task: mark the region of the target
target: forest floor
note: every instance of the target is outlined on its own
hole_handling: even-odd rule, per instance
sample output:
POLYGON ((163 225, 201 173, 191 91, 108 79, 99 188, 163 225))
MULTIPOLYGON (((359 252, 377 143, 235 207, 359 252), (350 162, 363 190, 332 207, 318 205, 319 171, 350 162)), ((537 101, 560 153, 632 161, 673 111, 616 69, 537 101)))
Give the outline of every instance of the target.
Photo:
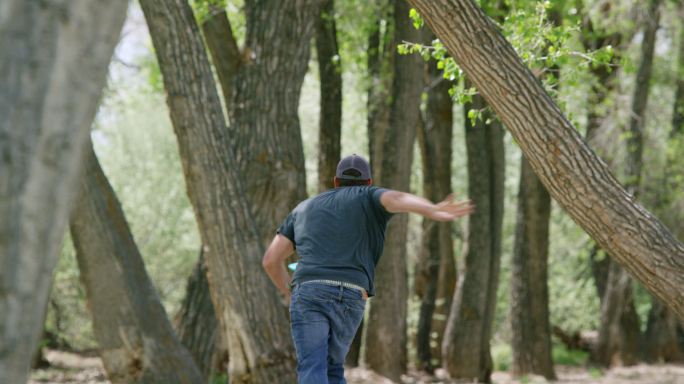
MULTIPOLYGON (((559 379, 554 383, 570 384, 684 384, 684 365, 639 365, 631 367, 625 367, 602 371, 580 367, 557 366, 556 371, 559 379)), ((45 355, 51 366, 46 369, 39 369, 32 371, 29 384, 57 383, 62 384, 104 384, 109 383, 103 371, 101 360, 95 356, 86 356, 67 352, 52 350, 47 350, 45 355)), ((346 369, 346 376, 349 384, 397 384, 370 371, 358 368, 346 369)), ((542 377, 527 377, 521 380, 514 380, 507 372, 495 372, 492 377, 493 382, 497 384, 524 384, 547 383, 542 377)), ((415 372, 402 378, 402 384, 450 383, 440 377, 444 375, 443 371, 438 371, 436 376, 422 376, 415 372)))

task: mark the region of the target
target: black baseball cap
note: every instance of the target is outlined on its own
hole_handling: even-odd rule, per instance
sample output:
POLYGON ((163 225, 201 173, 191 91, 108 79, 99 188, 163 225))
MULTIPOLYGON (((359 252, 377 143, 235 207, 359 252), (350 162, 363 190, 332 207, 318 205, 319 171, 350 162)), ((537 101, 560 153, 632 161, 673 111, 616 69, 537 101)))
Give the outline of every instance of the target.
POLYGON ((338 179, 355 180, 368 180, 372 178, 371 175, 370 165, 366 159, 355 154, 353 154, 342 159, 338 164, 336 172, 336 176, 338 179))

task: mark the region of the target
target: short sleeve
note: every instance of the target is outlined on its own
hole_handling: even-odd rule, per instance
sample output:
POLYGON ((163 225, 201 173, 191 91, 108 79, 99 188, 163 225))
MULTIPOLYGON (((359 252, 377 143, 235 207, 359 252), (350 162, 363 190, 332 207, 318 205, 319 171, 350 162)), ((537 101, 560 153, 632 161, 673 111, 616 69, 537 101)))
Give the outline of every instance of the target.
POLYGON ((290 213, 284 221, 277 230, 276 233, 284 236, 288 238, 294 245, 295 243, 295 230, 294 232, 295 217, 294 213, 290 213))
POLYGON ((382 205, 381 200, 381 195, 386 192, 388 191, 388 189, 382 188, 376 188, 372 190, 371 200, 373 201, 375 208, 385 216, 388 218, 392 216, 392 213, 386 210, 386 208, 382 205))

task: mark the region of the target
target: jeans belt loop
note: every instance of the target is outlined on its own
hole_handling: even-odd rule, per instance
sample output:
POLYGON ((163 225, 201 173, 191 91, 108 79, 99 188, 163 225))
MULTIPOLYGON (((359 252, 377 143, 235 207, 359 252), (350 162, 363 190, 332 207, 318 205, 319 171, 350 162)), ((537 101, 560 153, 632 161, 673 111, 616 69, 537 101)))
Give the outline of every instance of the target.
POLYGON ((316 283, 334 286, 339 286, 356 290, 360 291, 362 294, 366 293, 366 289, 356 284, 333 280, 323 279, 319 279, 317 280, 312 280, 297 284, 299 285, 309 283, 316 283))

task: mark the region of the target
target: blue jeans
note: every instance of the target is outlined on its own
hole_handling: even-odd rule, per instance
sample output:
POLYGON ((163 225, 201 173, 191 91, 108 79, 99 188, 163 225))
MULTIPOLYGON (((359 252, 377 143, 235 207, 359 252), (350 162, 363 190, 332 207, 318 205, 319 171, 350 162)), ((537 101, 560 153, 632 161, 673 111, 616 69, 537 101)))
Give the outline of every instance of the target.
POLYGON ((365 302, 360 291, 340 286, 334 286, 316 283, 304 283, 296 286, 291 296, 290 314, 291 320, 291 329, 297 356, 298 384, 346 383, 343 366, 347 352, 364 315, 365 302))

